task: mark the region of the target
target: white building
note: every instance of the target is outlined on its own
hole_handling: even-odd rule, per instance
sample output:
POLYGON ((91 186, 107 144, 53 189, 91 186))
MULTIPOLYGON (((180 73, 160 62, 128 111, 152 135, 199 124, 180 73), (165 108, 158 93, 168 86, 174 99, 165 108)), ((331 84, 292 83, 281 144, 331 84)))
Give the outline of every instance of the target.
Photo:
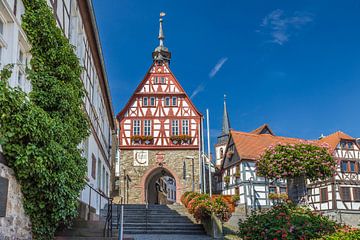
MULTIPOLYGON (((76 46, 76 53, 84 70, 82 78, 87 94, 84 100, 84 105, 88 116, 91 122, 91 135, 84 141, 82 145, 84 157, 87 158, 88 166, 87 180, 90 186, 108 196, 110 191, 110 181, 111 155, 110 150, 112 143, 111 139, 114 128, 112 103, 106 74, 100 41, 96 24, 95 17, 91 0, 48 0, 49 6, 53 9, 55 17, 59 26, 72 45, 76 46)), ((8 64, 15 64, 14 71, 9 81, 10 86, 19 86, 26 92, 31 91, 31 86, 25 75, 25 66, 28 64, 31 57, 29 52, 30 47, 25 34, 21 27, 21 15, 25 12, 22 0, 0 0, 0 63, 2 67, 8 64)), ((80 195, 80 201, 85 205, 91 202, 91 211, 94 213, 99 213, 100 205, 105 205, 105 200, 100 198, 94 191, 91 194, 91 199, 89 199, 89 187, 87 186, 80 195)))

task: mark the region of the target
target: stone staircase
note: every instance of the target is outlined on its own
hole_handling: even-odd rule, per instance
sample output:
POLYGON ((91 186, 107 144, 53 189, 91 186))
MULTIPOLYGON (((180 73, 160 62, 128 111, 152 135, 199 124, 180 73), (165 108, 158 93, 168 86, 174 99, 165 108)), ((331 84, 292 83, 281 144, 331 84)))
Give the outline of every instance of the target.
MULTIPOLYGON (((128 204, 124 206, 124 234, 128 235, 141 234, 170 234, 193 235, 205 235, 205 234, 202 224, 197 224, 193 218, 182 205, 139 205, 128 204)), ((113 205, 113 227, 114 231, 117 231, 117 215, 120 211, 121 205, 113 205)))
MULTIPOLYGON (((143 204, 128 204, 124 206, 124 240, 133 240, 132 236, 139 234, 151 234, 156 235, 161 234, 172 235, 176 234, 183 235, 206 235, 202 225, 195 222, 192 216, 188 212, 186 208, 181 205, 149 205, 147 206, 143 204)), ((55 240, 76 239, 80 240, 83 239, 99 240, 106 239, 118 239, 118 216, 121 212, 121 205, 115 205, 114 203, 112 213, 112 237, 110 238, 103 237, 107 209, 101 210, 100 221, 89 221, 79 220, 75 221, 72 227, 63 231, 57 231, 55 240)))

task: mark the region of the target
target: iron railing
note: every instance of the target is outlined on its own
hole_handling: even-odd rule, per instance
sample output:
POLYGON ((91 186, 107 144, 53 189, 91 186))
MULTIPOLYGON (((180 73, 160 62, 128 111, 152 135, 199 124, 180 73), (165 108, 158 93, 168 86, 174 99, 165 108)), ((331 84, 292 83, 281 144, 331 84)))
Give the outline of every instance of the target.
POLYGON ((103 233, 104 237, 112 237, 112 228, 113 226, 112 221, 112 217, 113 199, 107 196, 103 193, 96 189, 92 186, 87 183, 86 184, 89 188, 88 212, 88 218, 86 219, 90 220, 91 216, 92 198, 92 193, 93 191, 96 197, 97 195, 96 199, 100 200, 95 204, 99 204, 99 212, 100 218, 102 218, 101 214, 101 210, 103 209, 102 203, 103 203, 107 210, 105 218, 105 222, 104 229, 103 233), (104 202, 102 202, 102 199, 103 199, 104 202))

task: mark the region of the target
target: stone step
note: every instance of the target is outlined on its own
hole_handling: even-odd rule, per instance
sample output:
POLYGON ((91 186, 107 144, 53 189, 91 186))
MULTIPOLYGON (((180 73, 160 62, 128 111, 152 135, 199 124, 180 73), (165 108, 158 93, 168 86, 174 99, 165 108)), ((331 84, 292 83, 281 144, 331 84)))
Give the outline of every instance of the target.
MULTIPOLYGON (((149 230, 145 232, 143 231, 145 230, 128 230, 124 229, 124 233, 127 234, 131 235, 132 234, 152 234, 157 235, 155 234, 178 235, 205 235, 205 234, 204 230, 185 230, 187 231, 181 230, 174 230, 170 231, 162 230, 149 230)), ((168 238, 171 239, 171 237, 168 238)))

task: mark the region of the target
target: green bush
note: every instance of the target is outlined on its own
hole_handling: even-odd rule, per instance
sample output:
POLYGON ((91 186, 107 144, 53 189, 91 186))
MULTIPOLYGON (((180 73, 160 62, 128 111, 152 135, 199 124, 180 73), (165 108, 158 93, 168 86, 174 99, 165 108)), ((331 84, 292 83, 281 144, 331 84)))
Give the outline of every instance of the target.
POLYGON ((320 238, 317 240, 359 240, 360 238, 360 230, 352 230, 348 231, 340 230, 339 231, 330 235, 327 235, 320 238))
POLYGON ((292 204, 280 204, 264 212, 255 213, 244 221, 240 220, 239 223, 239 229, 238 236, 246 240, 268 240, 266 239, 277 240, 283 239, 294 240, 309 239, 318 238, 326 234, 330 234, 336 231, 337 224, 326 217, 316 213, 307 208, 296 206, 292 204))
POLYGON ((87 161, 81 156, 80 143, 89 135, 89 127, 88 120, 83 109, 83 100, 85 93, 81 79, 82 68, 72 46, 58 27, 52 11, 47 4, 47 0, 22 0, 26 10, 22 18, 23 28, 31 46, 31 68, 27 69, 27 79, 31 81, 32 91, 28 96, 18 88, 11 88, 8 84, 8 80, 11 75, 11 68, 6 66, 1 73, 0 90, 0 143, 9 165, 14 171, 20 184, 24 199, 24 209, 31 220, 33 236, 34 239, 53 239, 54 233, 59 224, 68 225, 77 214, 78 199, 80 191, 84 188, 87 165, 87 161))

